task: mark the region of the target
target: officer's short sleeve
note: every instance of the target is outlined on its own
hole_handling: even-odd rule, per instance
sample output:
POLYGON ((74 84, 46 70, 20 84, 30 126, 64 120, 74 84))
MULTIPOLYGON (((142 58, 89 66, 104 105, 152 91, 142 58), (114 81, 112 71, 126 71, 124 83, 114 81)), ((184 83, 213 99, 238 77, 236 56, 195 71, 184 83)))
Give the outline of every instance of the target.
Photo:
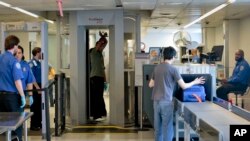
POLYGON ((23 75, 20 63, 16 61, 14 62, 13 63, 12 69, 13 67, 12 72, 12 73, 14 80, 15 81, 23 78, 23 75))
POLYGON ((28 84, 32 83, 36 81, 34 76, 28 64, 27 66, 28 70, 27 83, 28 84))

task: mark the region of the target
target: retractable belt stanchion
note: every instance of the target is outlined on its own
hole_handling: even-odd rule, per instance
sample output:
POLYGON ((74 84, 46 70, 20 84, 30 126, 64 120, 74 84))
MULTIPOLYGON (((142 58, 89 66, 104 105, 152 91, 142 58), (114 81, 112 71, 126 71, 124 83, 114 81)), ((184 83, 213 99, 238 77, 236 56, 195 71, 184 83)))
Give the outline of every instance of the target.
MULTIPOLYGON (((59 136, 59 121, 58 123, 59 116, 58 112, 59 108, 58 104, 59 102, 58 97, 59 93, 59 89, 58 80, 57 83, 55 83, 55 123, 54 121, 55 125, 55 136, 59 136)), ((59 74, 55 75, 55 80, 57 80, 59 79, 59 75, 57 75, 59 74)))
POLYGON ((140 126, 139 131, 147 131, 150 129, 143 128, 143 98, 142 87, 140 87, 142 86, 138 87, 138 92, 140 95, 140 126))
POLYGON ((65 80, 66 76, 65 78, 65 73, 61 73, 60 76, 60 114, 61 118, 60 116, 61 120, 61 131, 62 133, 65 129, 65 119, 66 121, 65 116, 65 89, 64 91, 65 85, 65 80))
MULTIPOLYGON (((58 86, 56 85, 57 83, 57 78, 56 76, 53 82, 52 82, 45 88, 33 90, 25 90, 25 92, 35 91, 40 92, 42 92, 42 106, 41 104, 42 108, 41 106, 42 114, 42 139, 46 139, 46 141, 51 141, 50 123, 50 116, 49 107, 50 109, 49 104, 49 94, 50 90, 49 92, 50 87, 54 86, 52 85, 58 86)), ((57 86, 55 89, 56 93, 57 91, 57 86)))
POLYGON ((60 75, 56 75, 56 79, 58 80, 56 84, 55 85, 55 121, 55 136, 60 136, 63 132, 65 129, 66 116, 65 111, 66 111, 65 106, 65 88, 64 90, 65 84, 64 86, 65 78, 65 73, 61 73, 60 75))
POLYGON ((54 83, 55 85, 56 79, 54 82, 50 83, 48 87, 41 89, 42 92, 43 90, 42 97, 42 115, 43 113, 42 118, 43 116, 42 121, 42 138, 45 139, 46 137, 46 141, 51 141, 50 123, 50 116, 49 107, 50 109, 49 104, 49 92, 50 86, 51 88, 54 83))
POLYGON ((42 95, 41 101, 43 102, 41 102, 42 106, 42 139, 45 139, 46 137, 47 132, 46 129, 47 129, 46 124, 47 120, 46 122, 46 111, 44 110, 48 107, 45 107, 45 95, 46 95, 44 91, 42 90, 44 89, 41 89, 42 95))
POLYGON ((46 139, 47 141, 51 141, 50 130, 50 115, 49 112, 50 114, 49 109, 49 99, 47 98, 49 98, 48 94, 49 90, 47 87, 45 90, 45 111, 46 125, 46 139))

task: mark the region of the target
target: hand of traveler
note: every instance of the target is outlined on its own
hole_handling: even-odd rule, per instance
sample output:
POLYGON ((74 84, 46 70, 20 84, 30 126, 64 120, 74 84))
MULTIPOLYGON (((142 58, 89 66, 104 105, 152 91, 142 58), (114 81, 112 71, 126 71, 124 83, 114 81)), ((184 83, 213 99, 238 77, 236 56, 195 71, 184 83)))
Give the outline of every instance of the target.
POLYGON ((21 96, 21 104, 20 108, 24 108, 24 107, 26 103, 26 101, 25 96, 21 96))
POLYGON ((34 100, 33 101, 33 96, 31 94, 29 97, 29 102, 30 106, 33 104, 34 100))
POLYGON ((109 84, 106 82, 104 82, 104 91, 107 91, 108 87, 109 84))

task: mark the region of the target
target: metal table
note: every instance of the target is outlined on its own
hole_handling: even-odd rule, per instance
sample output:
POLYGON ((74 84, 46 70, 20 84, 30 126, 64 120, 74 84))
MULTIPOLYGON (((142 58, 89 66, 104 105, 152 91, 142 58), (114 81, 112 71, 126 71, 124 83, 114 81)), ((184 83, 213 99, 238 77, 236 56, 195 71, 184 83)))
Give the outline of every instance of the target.
POLYGON ((7 129, 5 128, 0 128, 0 134, 1 134, 7 131, 7 129))
POLYGON ((250 122, 243 118, 211 102, 206 102, 202 103, 184 103, 184 121, 190 125, 186 127, 187 135, 190 130, 190 127, 197 131, 200 136, 200 138, 202 138, 206 140, 206 138, 212 138, 212 140, 223 141, 228 141, 229 139, 229 129, 231 124, 235 124, 250 125, 250 122))
POLYGON ((27 141, 27 119, 28 119, 34 114, 31 112, 21 112, 23 113, 15 112, 1 112, 0 115, 0 133, 7 132, 6 137, 6 141, 11 141, 11 131, 12 131, 16 130, 19 126, 24 125, 23 127, 24 129, 24 141, 27 141))
POLYGON ((176 124, 175 128, 176 136, 176 141, 178 141, 179 135, 179 120, 183 121, 184 119, 184 138, 185 140, 189 140, 190 138, 191 127, 195 132, 197 130, 197 126, 198 120, 196 113, 197 112, 201 111, 205 111, 206 112, 211 111, 216 113, 216 111, 221 111, 225 110, 225 109, 209 101, 200 103, 196 102, 182 102, 177 99, 175 99, 175 110, 176 124))

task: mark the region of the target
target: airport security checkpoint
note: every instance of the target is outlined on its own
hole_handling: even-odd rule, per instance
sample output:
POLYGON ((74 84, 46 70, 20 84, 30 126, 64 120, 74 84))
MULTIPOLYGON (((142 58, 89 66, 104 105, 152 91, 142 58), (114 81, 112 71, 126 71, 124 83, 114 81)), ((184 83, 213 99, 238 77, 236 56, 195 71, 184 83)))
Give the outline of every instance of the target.
POLYGON ((187 0, 181 0, 177 1, 167 0, 154 1, 150 0, 105 0, 67 1, 57 0, 52 2, 48 0, 26 1, 2 0, 0 6, 0 141, 97 141, 118 141, 122 140, 141 141, 250 141, 250 89, 249 44, 249 26, 250 22, 249 11, 250 2, 246 0, 211 0, 207 1, 187 0), (213 14, 204 14, 217 6, 223 10, 213 14), (20 15, 20 8, 28 8, 24 15, 20 15), (30 82, 23 81, 29 71, 30 82), (22 89, 20 83, 28 85, 22 89), (17 59, 22 53, 22 61, 17 59), (203 18, 194 21, 198 17, 203 18), (30 83, 33 88, 28 87, 30 83))

